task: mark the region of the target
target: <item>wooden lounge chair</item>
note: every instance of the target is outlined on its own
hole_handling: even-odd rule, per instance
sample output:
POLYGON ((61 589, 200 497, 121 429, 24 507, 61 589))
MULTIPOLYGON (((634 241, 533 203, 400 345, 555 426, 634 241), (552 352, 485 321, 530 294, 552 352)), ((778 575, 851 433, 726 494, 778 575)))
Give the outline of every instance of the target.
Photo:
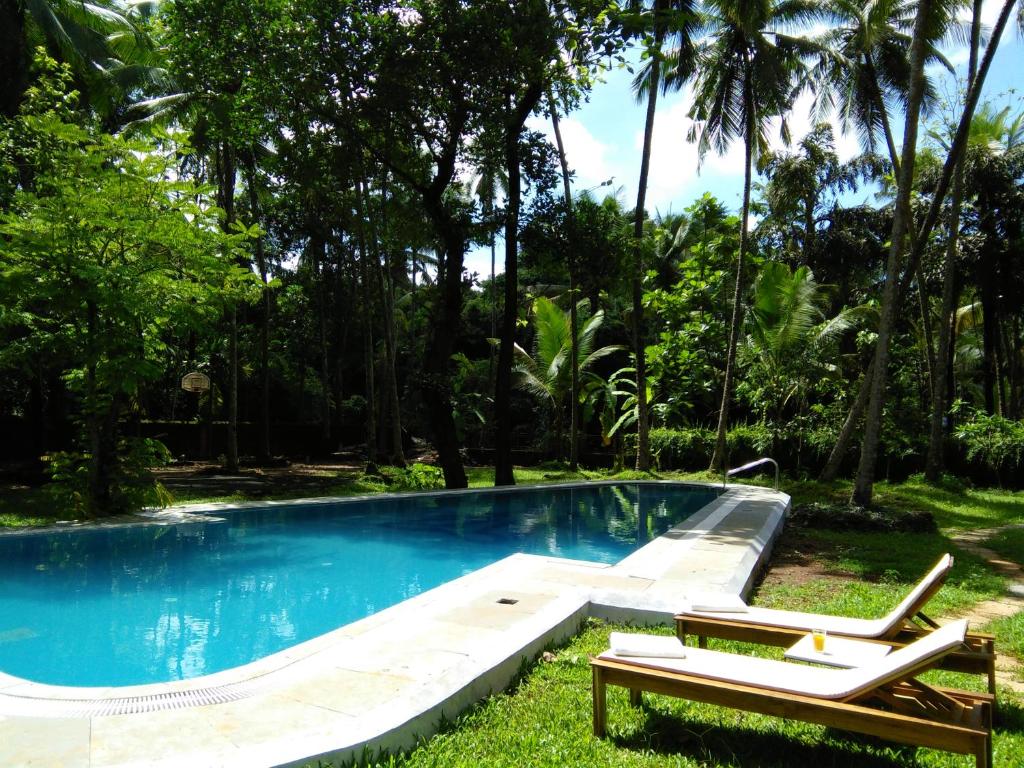
MULTIPOLYGON (((683 643, 689 635, 697 637, 700 647, 706 647, 706 638, 710 637, 780 646, 790 646, 814 629, 824 629, 829 634, 901 646, 935 630, 939 626, 923 612, 924 606, 941 588, 953 566, 953 556, 946 554, 900 603, 886 616, 876 619, 863 619, 807 613, 750 606, 743 612, 721 612, 686 609, 675 617, 677 634, 683 643)), ((987 675, 989 693, 995 693, 995 661, 994 636, 983 633, 969 633, 965 638, 963 647, 947 656, 942 663, 943 669, 987 675)))
POLYGON ((698 648, 685 648, 685 658, 651 658, 619 656, 609 650, 592 660, 594 734, 603 738, 606 730, 606 685, 628 687, 633 704, 639 704, 641 692, 645 691, 864 733, 897 742, 975 756, 976 768, 992 768, 992 695, 927 686, 914 678, 960 646, 966 634, 966 621, 958 621, 942 627, 868 665, 849 669, 831 669, 698 648))

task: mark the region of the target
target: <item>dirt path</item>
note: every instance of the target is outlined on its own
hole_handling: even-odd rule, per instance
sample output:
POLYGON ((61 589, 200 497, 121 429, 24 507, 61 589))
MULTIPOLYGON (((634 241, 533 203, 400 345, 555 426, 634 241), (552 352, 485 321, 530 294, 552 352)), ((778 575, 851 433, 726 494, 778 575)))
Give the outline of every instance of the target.
MULTIPOLYGON (((974 530, 955 534, 951 538, 959 547, 985 560, 993 569, 1013 582, 1013 591, 996 600, 989 600, 976 604, 966 617, 973 626, 981 626, 993 620, 1016 614, 1024 609, 1024 569, 1018 564, 1003 558, 997 553, 983 546, 984 542, 1000 531, 1013 526, 974 530)), ((1010 689, 1019 694, 1024 694, 1024 666, 1020 660, 1000 650, 997 643, 996 677, 998 684, 1010 689)))
POLYGON ((193 462, 161 468, 154 471, 154 475, 172 494, 184 492, 191 496, 200 495, 219 496, 237 494, 252 498, 290 493, 314 496, 325 492, 348 478, 355 477, 364 467, 358 457, 351 456, 328 462, 292 463, 284 466, 244 467, 237 473, 228 473, 218 464, 211 462, 193 462))

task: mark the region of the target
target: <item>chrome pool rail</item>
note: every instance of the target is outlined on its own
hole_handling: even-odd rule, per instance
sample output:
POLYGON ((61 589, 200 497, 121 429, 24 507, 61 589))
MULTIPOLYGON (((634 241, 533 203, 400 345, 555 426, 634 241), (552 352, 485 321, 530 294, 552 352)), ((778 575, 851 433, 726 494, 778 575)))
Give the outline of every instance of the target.
POLYGON ((774 459, 767 457, 762 457, 738 467, 726 470, 723 476, 723 489, 727 486, 728 478, 765 465, 770 464, 774 466, 775 472, 775 477, 774 490, 778 492, 779 486, 779 465, 774 459))

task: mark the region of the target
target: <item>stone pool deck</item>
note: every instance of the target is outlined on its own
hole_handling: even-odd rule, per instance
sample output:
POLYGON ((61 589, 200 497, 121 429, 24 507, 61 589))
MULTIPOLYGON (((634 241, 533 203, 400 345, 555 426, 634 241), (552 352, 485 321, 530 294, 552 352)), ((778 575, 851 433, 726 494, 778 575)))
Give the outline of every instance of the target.
POLYGON ((522 667, 548 645, 573 635, 587 616, 646 623, 668 622, 690 590, 721 590, 745 596, 782 526, 790 497, 762 488, 734 486, 685 522, 613 566, 517 554, 345 627, 243 667, 201 678, 169 684, 103 689, 67 688, 40 685, 0 674, 0 765, 93 768, 120 766, 300 766, 317 759, 342 759, 412 746, 418 736, 433 733, 442 717, 451 718, 476 701, 505 687, 522 667))

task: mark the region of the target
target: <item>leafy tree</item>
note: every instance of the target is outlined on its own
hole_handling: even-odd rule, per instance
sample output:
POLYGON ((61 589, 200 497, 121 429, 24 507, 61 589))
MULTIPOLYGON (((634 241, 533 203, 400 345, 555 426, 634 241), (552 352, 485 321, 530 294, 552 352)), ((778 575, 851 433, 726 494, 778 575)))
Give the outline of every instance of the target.
POLYGON ((650 366, 650 389, 657 394, 662 424, 676 428, 699 421, 714 410, 728 341, 726 307, 728 274, 738 248, 738 222, 718 200, 707 194, 685 210, 674 230, 656 232, 659 273, 674 281, 656 286, 645 293, 644 302, 655 324, 657 336, 646 352, 650 366))
MULTIPOLYGON (((153 458, 150 447, 122 437, 121 421, 135 406, 142 385, 159 374, 165 348, 163 333, 172 326, 209 322, 211 316, 243 293, 248 277, 221 256, 237 249, 243 235, 223 236, 215 225, 218 212, 200 187, 174 178, 174 144, 171 135, 158 138, 172 150, 164 153, 154 141, 119 139, 67 120, 59 108, 34 105, 19 120, 21 133, 49 149, 39 163, 32 190, 17 190, 10 211, 0 216, 3 323, 17 338, 3 350, 6 363, 37 349, 47 349, 64 360, 64 377, 77 399, 82 434, 79 452, 57 460, 56 471, 79 490, 78 501, 89 514, 100 515, 121 511, 139 499, 129 493, 139 457, 153 458)), ((66 87, 70 70, 48 62, 44 79, 55 85, 32 92, 30 101, 66 87)))

